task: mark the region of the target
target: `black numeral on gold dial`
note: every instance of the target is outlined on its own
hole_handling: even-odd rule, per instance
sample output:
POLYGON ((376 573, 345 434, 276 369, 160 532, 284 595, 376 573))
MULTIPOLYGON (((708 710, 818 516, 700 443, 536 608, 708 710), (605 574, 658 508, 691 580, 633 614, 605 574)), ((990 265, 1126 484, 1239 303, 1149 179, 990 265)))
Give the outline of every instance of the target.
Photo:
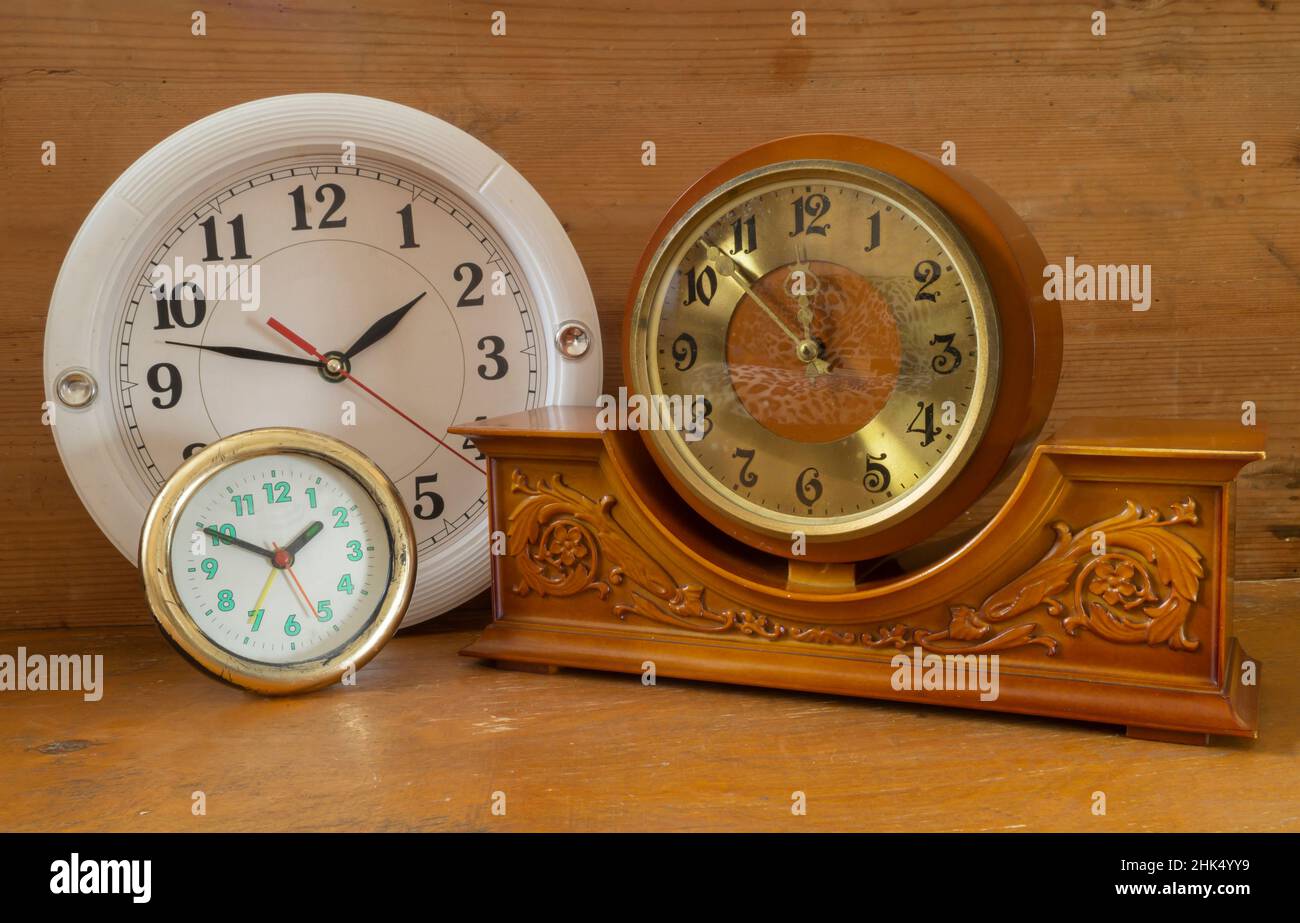
POLYGON ((887 459, 887 453, 881 453, 878 457, 867 452, 867 461, 866 472, 863 479, 863 487, 870 493, 880 493, 888 489, 891 481, 890 471, 886 466, 879 463, 887 459))
POLYGON ((738 219, 732 223, 733 243, 731 251, 732 255, 753 253, 758 248, 757 237, 757 226, 756 217, 751 216, 746 219, 738 219))
POLYGON ((821 498, 823 491, 823 486, 820 479, 820 473, 817 468, 811 466, 801 471, 795 483, 795 493, 798 500, 810 508, 821 498))
POLYGON ((698 272, 693 266, 686 273, 687 291, 684 304, 689 305, 698 300, 706 306, 710 304, 716 292, 718 282, 715 270, 711 266, 707 266, 698 272))
POLYGON ((864 248, 864 252, 869 252, 879 247, 881 239, 881 213, 878 209, 868 220, 869 228, 869 242, 864 248))
POLYGON ((748 469, 755 458, 755 449, 747 449, 737 448, 733 454, 733 458, 743 459, 737 478, 739 484, 751 488, 758 483, 758 475, 748 469))
POLYGON ((793 204, 794 214, 794 229, 789 233, 790 237, 808 234, 826 236, 830 226, 829 222, 818 222, 829 212, 831 205, 829 197, 820 193, 798 197, 793 204))
POLYGON ((942 271, 940 265, 933 260, 926 259, 917 263, 914 269, 914 279, 922 285, 916 294, 914 300, 935 302, 940 293, 928 291, 929 287, 938 281, 942 271))
POLYGON ((908 427, 907 432, 920 434, 924 437, 920 446, 925 447, 930 445, 942 430, 934 425, 934 404, 918 400, 917 404, 918 410, 908 427), (918 422, 923 424, 918 428, 918 422))
POLYGON ((943 351, 931 359, 931 366, 935 372, 942 375, 950 374, 960 367, 962 360, 961 352, 953 344, 956 334, 935 334, 930 341, 930 346, 943 345, 943 351))
POLYGON ((691 334, 683 332, 673 342, 672 353, 675 368, 679 371, 686 371, 693 367, 697 360, 698 354, 698 344, 691 334))

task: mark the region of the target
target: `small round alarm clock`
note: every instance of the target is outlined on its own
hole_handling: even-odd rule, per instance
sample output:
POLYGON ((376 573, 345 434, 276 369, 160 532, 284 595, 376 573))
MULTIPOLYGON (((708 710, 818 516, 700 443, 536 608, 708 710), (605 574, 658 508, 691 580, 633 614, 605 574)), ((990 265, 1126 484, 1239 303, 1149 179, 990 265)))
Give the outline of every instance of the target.
POLYGON ((235 434, 217 441, 192 456, 166 481, 147 513, 140 544, 141 573, 152 612, 165 635, 199 667, 228 682, 265 694, 285 694, 323 687, 364 665, 395 632, 410 601, 416 572, 412 524, 395 486, 376 464, 352 446, 321 434, 293 428, 265 428, 235 434))

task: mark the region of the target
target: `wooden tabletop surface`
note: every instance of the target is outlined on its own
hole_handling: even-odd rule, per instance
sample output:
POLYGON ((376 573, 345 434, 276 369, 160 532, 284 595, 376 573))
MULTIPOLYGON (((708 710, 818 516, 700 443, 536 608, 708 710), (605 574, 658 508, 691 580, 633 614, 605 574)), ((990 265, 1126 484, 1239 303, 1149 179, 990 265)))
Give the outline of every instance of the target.
POLYGON ((295 699, 266 700, 226 687, 195 672, 150 628, 0 632, 0 653, 103 653, 106 679, 102 701, 88 703, 74 692, 0 693, 0 829, 17 831, 422 830, 430 831, 647 830, 1077 831, 1300 830, 1296 718, 1300 713, 1300 623, 1294 610, 1300 581, 1239 583, 1236 632, 1263 665, 1261 737, 1194 747, 1126 739, 1118 728, 669 680, 644 688, 638 677, 566 671, 549 675, 501 671, 459 656, 486 614, 465 614, 399 635, 358 677, 358 683, 295 699), (1106 815, 1092 814, 1093 792, 1106 793, 1106 815), (806 795, 807 815, 791 813, 795 791, 806 795), (492 813, 494 793, 504 793, 505 815, 492 813), (206 815, 191 809, 203 791, 206 815))

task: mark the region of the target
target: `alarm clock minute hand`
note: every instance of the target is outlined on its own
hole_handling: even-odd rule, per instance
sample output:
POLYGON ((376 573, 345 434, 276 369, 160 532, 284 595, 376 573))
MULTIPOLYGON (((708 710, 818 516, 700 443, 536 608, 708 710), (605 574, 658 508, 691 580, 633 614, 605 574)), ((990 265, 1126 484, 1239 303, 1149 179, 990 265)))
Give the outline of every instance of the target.
POLYGON ((238 538, 232 535, 228 535, 219 531, 213 527, 209 526, 202 528, 203 532, 211 537, 219 544, 223 543, 230 544, 272 560, 274 559, 274 553, 268 550, 238 538))

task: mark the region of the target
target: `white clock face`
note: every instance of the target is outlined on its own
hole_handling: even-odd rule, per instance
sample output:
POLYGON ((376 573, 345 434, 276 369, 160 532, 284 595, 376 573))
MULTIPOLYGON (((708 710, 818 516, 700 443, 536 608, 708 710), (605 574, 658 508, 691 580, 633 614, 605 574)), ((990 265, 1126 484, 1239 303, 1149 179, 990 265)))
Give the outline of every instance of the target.
POLYGON ((178 601, 198 628, 217 645, 248 660, 274 664, 296 663, 319 659, 346 645, 374 621, 385 594, 393 562, 390 531, 373 499, 349 473, 311 456, 283 453, 252 458, 229 465, 209 477, 178 512, 170 556, 173 583, 178 601))
POLYGON ((123 173, 95 206, 67 254, 51 303, 45 346, 46 392, 59 411, 53 431, 72 482, 97 523, 122 552, 134 560, 146 510, 170 474, 197 450, 231 434, 262 427, 297 427, 336 438, 368 455, 392 479, 414 524, 418 566, 407 625, 468 600, 490 584, 485 461, 466 439, 447 434, 453 424, 512 414, 549 403, 589 405, 600 391, 601 361, 594 302, 576 254, 563 228, 534 189, 495 153, 445 121, 387 101, 337 94, 305 94, 259 100, 214 114, 166 138, 123 173), (584 350, 560 352, 556 335, 573 328, 587 333, 584 350))
POLYGON ((545 371, 534 299, 506 248, 482 217, 434 182, 376 166, 345 167, 310 158, 270 164, 225 181, 158 233, 158 243, 124 294, 116 327, 119 357, 110 394, 115 401, 121 437, 142 480, 154 492, 187 456, 220 437, 255 427, 292 426, 325 433, 355 446, 376 461, 396 484, 415 522, 417 547, 422 556, 486 515, 484 461, 467 441, 446 434, 453 422, 502 415, 535 406, 545 371), (277 330, 280 325, 313 345, 315 357, 277 330), (176 267, 197 267, 204 275, 186 282, 176 267), (227 267, 240 278, 214 273, 212 267, 227 267))

